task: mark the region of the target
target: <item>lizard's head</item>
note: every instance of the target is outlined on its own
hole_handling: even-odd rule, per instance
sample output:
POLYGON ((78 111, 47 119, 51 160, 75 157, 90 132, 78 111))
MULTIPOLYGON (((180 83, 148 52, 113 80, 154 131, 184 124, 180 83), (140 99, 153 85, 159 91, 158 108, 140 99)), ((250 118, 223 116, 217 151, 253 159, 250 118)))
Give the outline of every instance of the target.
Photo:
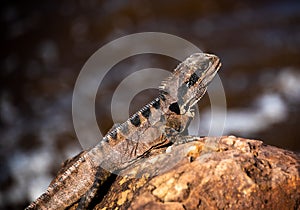
POLYGON ((172 111, 172 109, 176 110, 178 114, 184 114, 194 106, 201 98, 205 94, 208 84, 211 82, 221 65, 220 60, 217 56, 211 54, 199 53, 193 54, 180 64, 179 64, 172 75, 162 82, 161 86, 159 87, 161 95, 167 100, 170 105, 169 109, 172 111))

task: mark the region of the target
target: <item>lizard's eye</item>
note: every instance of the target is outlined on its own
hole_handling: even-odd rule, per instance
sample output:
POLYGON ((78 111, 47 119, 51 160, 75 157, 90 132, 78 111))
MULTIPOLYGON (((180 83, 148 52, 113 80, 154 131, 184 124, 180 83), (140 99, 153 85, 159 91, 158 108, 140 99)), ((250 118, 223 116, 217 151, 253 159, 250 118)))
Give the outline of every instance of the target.
POLYGON ((198 68, 198 72, 202 72, 206 70, 211 64, 211 62, 207 61, 205 62, 204 62, 201 64, 199 70, 198 68))

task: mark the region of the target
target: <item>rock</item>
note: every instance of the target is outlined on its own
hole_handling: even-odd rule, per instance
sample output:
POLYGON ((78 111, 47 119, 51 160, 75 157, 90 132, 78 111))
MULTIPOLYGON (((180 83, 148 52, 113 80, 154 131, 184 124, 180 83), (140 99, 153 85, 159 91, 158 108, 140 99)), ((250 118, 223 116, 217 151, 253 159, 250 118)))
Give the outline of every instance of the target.
POLYGON ((192 209, 300 209, 300 155, 295 153, 272 146, 264 145, 262 141, 239 138, 231 136, 217 138, 213 137, 200 138, 196 141, 170 147, 166 151, 161 148, 156 150, 145 159, 141 159, 125 170, 113 181, 107 192, 96 204, 95 209, 192 209))

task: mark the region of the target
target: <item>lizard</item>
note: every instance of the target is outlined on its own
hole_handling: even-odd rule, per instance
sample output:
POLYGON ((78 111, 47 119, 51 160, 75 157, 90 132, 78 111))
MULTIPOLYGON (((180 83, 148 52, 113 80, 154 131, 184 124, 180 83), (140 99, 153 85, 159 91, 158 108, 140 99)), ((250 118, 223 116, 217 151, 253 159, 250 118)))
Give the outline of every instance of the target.
POLYGON ((114 172, 120 171, 146 155, 155 148, 174 143, 179 144, 194 140, 189 136, 183 135, 194 116, 194 107, 206 92, 208 86, 221 66, 220 60, 216 55, 204 53, 194 53, 178 65, 170 76, 163 81, 159 87, 159 96, 146 105, 133 115, 126 121, 113 128, 101 139, 97 145, 88 150, 82 152, 70 160, 66 162, 64 167, 52 181, 46 191, 26 208, 26 210, 35 209, 65 209, 78 202, 77 209, 87 209, 100 188, 114 172))

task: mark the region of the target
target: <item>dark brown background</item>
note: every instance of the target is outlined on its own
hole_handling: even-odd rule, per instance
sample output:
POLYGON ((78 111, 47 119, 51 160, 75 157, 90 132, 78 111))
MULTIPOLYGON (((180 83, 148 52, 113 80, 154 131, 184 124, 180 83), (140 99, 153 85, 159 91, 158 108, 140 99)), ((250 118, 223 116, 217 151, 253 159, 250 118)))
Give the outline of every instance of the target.
MULTIPOLYGON (((205 52, 213 52, 221 58, 223 65, 220 74, 225 90, 228 106, 229 124, 245 124, 250 126, 251 116, 247 111, 259 109, 259 100, 264 95, 272 98, 269 110, 279 106, 279 112, 274 112, 274 122, 258 130, 234 130, 227 133, 250 138, 262 139, 265 143, 300 152, 299 136, 300 110, 300 51, 300 6, 299 1, 257 1, 253 0, 233 1, 224 0, 216 1, 209 0, 193 1, 97 1, 93 0, 71 1, 46 1, 2 1, 0 18, 1 24, 1 44, 0 123, 1 127, 0 154, 0 208, 20 209, 24 207, 47 186, 63 160, 76 154, 81 149, 72 126, 71 105, 73 87, 80 70, 88 58, 103 45, 119 37, 137 32, 156 31, 177 35, 193 43, 205 52)), ((148 67, 158 67, 171 70, 178 62, 168 57, 155 55, 142 55, 124 60, 113 68, 101 86, 97 99, 96 111, 100 128, 104 133, 113 125, 108 107, 115 87, 128 73, 120 75, 120 71, 129 72, 148 67)), ((132 112, 152 98, 155 91, 144 91, 133 100, 132 112)), ((207 95, 200 105, 204 107, 209 105, 207 95)), ((266 125, 265 121, 256 123, 266 125)))

